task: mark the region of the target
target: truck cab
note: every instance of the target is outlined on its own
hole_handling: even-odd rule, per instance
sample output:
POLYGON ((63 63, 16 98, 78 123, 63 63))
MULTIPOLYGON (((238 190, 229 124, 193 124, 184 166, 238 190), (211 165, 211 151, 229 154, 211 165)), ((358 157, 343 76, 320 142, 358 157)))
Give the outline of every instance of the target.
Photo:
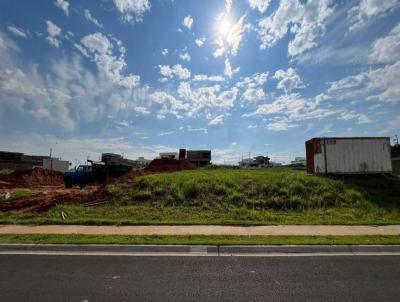
POLYGON ((64 173, 64 183, 66 188, 71 188, 75 185, 79 185, 80 189, 86 186, 91 180, 92 176, 92 166, 86 165, 80 165, 74 170, 76 171, 69 171, 64 173))

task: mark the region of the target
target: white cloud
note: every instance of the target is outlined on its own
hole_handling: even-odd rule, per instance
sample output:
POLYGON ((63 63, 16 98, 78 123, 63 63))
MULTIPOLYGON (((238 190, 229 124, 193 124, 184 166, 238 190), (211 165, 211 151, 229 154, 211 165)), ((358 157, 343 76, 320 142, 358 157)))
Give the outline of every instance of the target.
POLYGON ((121 121, 113 121, 115 125, 116 123, 117 128, 121 129, 126 128, 132 128, 133 124, 131 121, 123 120, 121 121))
POLYGON ((370 19, 383 16, 387 13, 395 10, 400 8, 400 2, 397 0, 360 0, 359 4, 351 8, 348 12, 348 18, 350 25, 349 29, 350 31, 358 29, 365 25, 370 19))
POLYGON ((46 38, 50 44, 58 48, 60 46, 61 42, 57 38, 61 33, 62 29, 52 22, 48 20, 46 22, 48 35, 46 38))
POLYGON ((194 22, 193 18, 189 15, 185 17, 182 23, 182 24, 190 30, 193 24, 193 20, 194 22))
POLYGON ((138 87, 141 78, 137 75, 130 74, 126 76, 123 75, 123 71, 126 66, 126 63, 124 59, 125 49, 121 44, 117 42, 121 53, 119 57, 113 56, 113 45, 107 37, 101 33, 97 32, 86 36, 81 39, 81 43, 85 48, 86 53, 90 56, 91 60, 95 62, 100 72, 106 76, 110 80, 114 83, 127 88, 138 87))
POLYGON ((55 5, 63 11, 66 16, 70 15, 69 14, 69 2, 65 0, 56 0, 55 5))
POLYGON ((87 20, 91 22, 97 26, 101 28, 104 26, 95 18, 95 17, 91 15, 90 11, 87 9, 84 10, 84 15, 86 19, 87 20))
POLYGON ((233 3, 233 0, 226 0, 225 3, 225 8, 226 12, 230 13, 229 12, 231 11, 233 3))
MULTIPOLYGON (((121 82, 110 81, 101 69, 96 73, 89 70, 82 62, 80 56, 75 55, 71 58, 64 56, 55 60, 49 60, 46 72, 42 74, 37 65, 23 60, 19 56, 19 49, 14 43, 0 32, 0 55, 1 59, 0 65, 0 113, 12 110, 31 122, 39 125, 56 126, 59 131, 71 132, 79 129, 89 123, 100 121, 108 115, 114 116, 118 121, 125 120, 132 114, 139 111, 143 114, 148 114, 148 102, 146 89, 134 86, 139 82, 134 75, 120 76, 121 82)), ((85 48, 92 59, 100 53, 94 54, 85 48)))
POLYGON ((151 7, 149 0, 113 0, 114 4, 119 12, 122 16, 122 20, 125 22, 140 22, 143 20, 143 16, 145 12, 149 11, 151 7))
POLYGON ((155 91, 148 96, 149 100, 162 105, 161 109, 159 110, 157 114, 157 118, 162 119, 168 114, 174 115, 175 117, 180 118, 182 117, 180 112, 183 111, 188 110, 188 105, 177 99, 173 96, 163 91, 155 91))
POLYGON ((344 111, 340 114, 339 119, 344 120, 357 120, 357 124, 364 124, 373 123, 374 121, 370 119, 367 115, 360 113, 356 113, 356 112, 352 110, 350 111, 344 111))
POLYGON ((274 79, 280 80, 279 81, 277 87, 279 89, 281 89, 285 91, 285 93, 289 93, 291 91, 296 88, 304 88, 304 86, 299 75, 297 74, 296 70, 290 67, 285 71, 281 69, 277 70, 274 75, 274 79))
POLYGON ((244 91, 241 98, 246 101, 252 102, 254 101, 258 101, 264 99, 266 95, 262 86, 267 82, 268 76, 268 72, 264 72, 266 73, 256 73, 248 77, 241 78, 241 80, 240 81, 236 83, 236 88, 237 87, 244 90, 244 91))
POLYGON ((391 30, 391 32, 387 36, 379 38, 375 40, 372 46, 372 51, 370 55, 371 62, 390 63, 400 60, 400 23, 391 30))
POLYGON ((251 8, 253 9, 257 9, 260 13, 264 13, 268 8, 271 1, 272 0, 248 0, 248 2, 251 8))
POLYGON ((167 132, 162 132, 158 133, 158 136, 166 136, 171 135, 175 133, 174 131, 165 131, 167 132))
POLYGON ((328 92, 338 99, 357 99, 376 100, 384 102, 391 102, 395 103, 400 101, 400 87, 398 81, 400 77, 400 61, 397 61, 396 63, 379 68, 362 71, 357 74, 348 76, 340 80, 330 83, 331 84, 328 92))
POLYGON ((206 39, 204 38, 206 37, 202 37, 197 39, 196 38, 195 42, 198 47, 202 47, 204 44, 206 39))
POLYGON ((255 112, 251 113, 244 114, 243 116, 249 116, 260 115, 264 116, 275 115, 281 115, 286 117, 290 121, 297 121, 316 118, 320 119, 335 113, 337 113, 333 110, 323 109, 319 107, 321 105, 314 99, 307 99, 303 98, 299 93, 295 93, 278 96, 272 103, 266 104, 262 104, 258 106, 255 112))
POLYGON ((188 132, 204 132, 202 133, 206 134, 208 133, 207 128, 194 128, 190 125, 185 125, 187 126, 182 126, 179 128, 181 131, 188 132))
POLYGON ((199 74, 194 76, 193 81, 198 82, 204 81, 207 82, 221 82, 225 81, 225 78, 223 76, 219 76, 215 75, 210 76, 203 74, 199 74))
POLYGON ((141 114, 146 115, 150 114, 150 112, 146 107, 138 106, 134 108, 134 112, 135 110, 136 112, 141 114))
POLYGON ((286 131, 291 128, 297 127, 300 125, 298 124, 291 124, 286 120, 279 120, 279 121, 268 123, 265 127, 267 130, 272 131, 286 131))
POLYGON ((13 25, 11 25, 6 28, 13 34, 19 37, 26 38, 27 38, 27 36, 24 30, 21 29, 13 25))
POLYGON ((265 73, 256 73, 249 77, 247 77, 241 78, 241 82, 240 80, 236 85, 237 87, 242 88, 256 88, 261 86, 265 84, 267 81, 269 73, 267 72, 263 72, 265 73))
POLYGON ((296 56, 301 54, 317 45, 316 40, 319 36, 323 35, 325 31, 325 24, 328 18, 332 15, 333 11, 331 4, 331 0, 310 0, 305 3, 295 0, 281 0, 278 9, 272 15, 260 20, 257 30, 261 43, 260 49, 271 47, 279 40, 286 36, 289 31, 294 35, 294 39, 289 42, 288 50, 289 56, 296 56))
POLYGON ((166 49, 161 50, 163 51, 161 52, 164 57, 168 55, 169 51, 169 50, 165 48, 166 49))
POLYGON ((188 52, 184 52, 179 55, 179 56, 181 60, 189 62, 191 61, 191 57, 188 52))
POLYGON ((195 113, 205 108, 218 108, 223 109, 232 108, 236 99, 237 99, 238 89, 235 87, 222 91, 220 85, 216 84, 211 86, 205 86, 194 89, 191 88, 190 83, 186 82, 181 82, 178 87, 177 91, 180 98, 190 102, 187 107, 188 111, 187 115, 191 116, 195 113))
POLYGON ((190 70, 186 68, 182 67, 182 65, 181 64, 177 64, 173 66, 172 67, 168 65, 159 65, 160 73, 163 77, 171 79, 175 77, 177 77, 182 80, 186 80, 190 78, 191 74, 190 70))
POLYGON ((242 100, 243 99, 250 102, 257 101, 261 100, 265 98, 265 93, 263 89, 261 88, 250 88, 246 89, 242 96, 242 100))
POLYGON ((93 53, 104 54, 111 54, 112 52, 112 44, 108 38, 106 36, 99 32, 85 36, 81 39, 81 43, 91 52, 93 53))
POLYGON ((234 69, 232 69, 230 62, 227 57, 225 60, 225 63, 224 74, 230 78, 235 74, 239 72, 240 71, 240 67, 238 67, 234 69))
POLYGON ((212 125, 214 126, 219 125, 223 125, 224 121, 224 115, 218 115, 209 122, 208 125, 212 125))

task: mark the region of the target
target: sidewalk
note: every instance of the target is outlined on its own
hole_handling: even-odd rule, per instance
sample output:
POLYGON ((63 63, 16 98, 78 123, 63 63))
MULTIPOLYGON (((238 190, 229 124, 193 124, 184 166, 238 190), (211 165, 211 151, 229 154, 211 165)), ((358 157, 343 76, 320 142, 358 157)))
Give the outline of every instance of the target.
POLYGON ((0 225, 0 234, 76 234, 99 235, 233 235, 250 236, 254 235, 273 236, 339 236, 385 235, 400 235, 400 225, 378 226, 356 226, 334 225, 288 225, 266 226, 252 226, 248 227, 234 226, 206 225, 172 226, 95 226, 73 225, 45 225, 37 226, 15 225, 0 225))

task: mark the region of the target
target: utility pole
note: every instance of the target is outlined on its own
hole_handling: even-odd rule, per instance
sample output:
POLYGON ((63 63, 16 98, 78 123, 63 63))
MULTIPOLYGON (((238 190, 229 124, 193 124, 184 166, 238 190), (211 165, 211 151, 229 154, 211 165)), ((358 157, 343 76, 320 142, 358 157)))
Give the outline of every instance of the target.
POLYGON ((50 161, 51 165, 50 169, 53 170, 53 163, 52 152, 54 147, 55 149, 55 145, 56 146, 58 142, 56 142, 53 147, 50 148, 50 155, 49 153, 50 157, 50 161))

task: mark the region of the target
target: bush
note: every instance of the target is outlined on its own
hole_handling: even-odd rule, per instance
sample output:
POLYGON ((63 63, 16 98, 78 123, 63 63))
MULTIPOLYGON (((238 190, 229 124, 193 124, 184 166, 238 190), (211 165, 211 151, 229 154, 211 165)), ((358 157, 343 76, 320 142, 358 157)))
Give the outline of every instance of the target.
POLYGON ((122 192, 121 188, 115 185, 109 185, 106 187, 106 191, 108 195, 114 196, 118 196, 122 194, 122 192))
POLYGON ((188 199, 195 199, 200 195, 201 189, 200 185, 197 183, 193 181, 189 182, 185 182, 182 187, 182 189, 184 196, 188 199))

